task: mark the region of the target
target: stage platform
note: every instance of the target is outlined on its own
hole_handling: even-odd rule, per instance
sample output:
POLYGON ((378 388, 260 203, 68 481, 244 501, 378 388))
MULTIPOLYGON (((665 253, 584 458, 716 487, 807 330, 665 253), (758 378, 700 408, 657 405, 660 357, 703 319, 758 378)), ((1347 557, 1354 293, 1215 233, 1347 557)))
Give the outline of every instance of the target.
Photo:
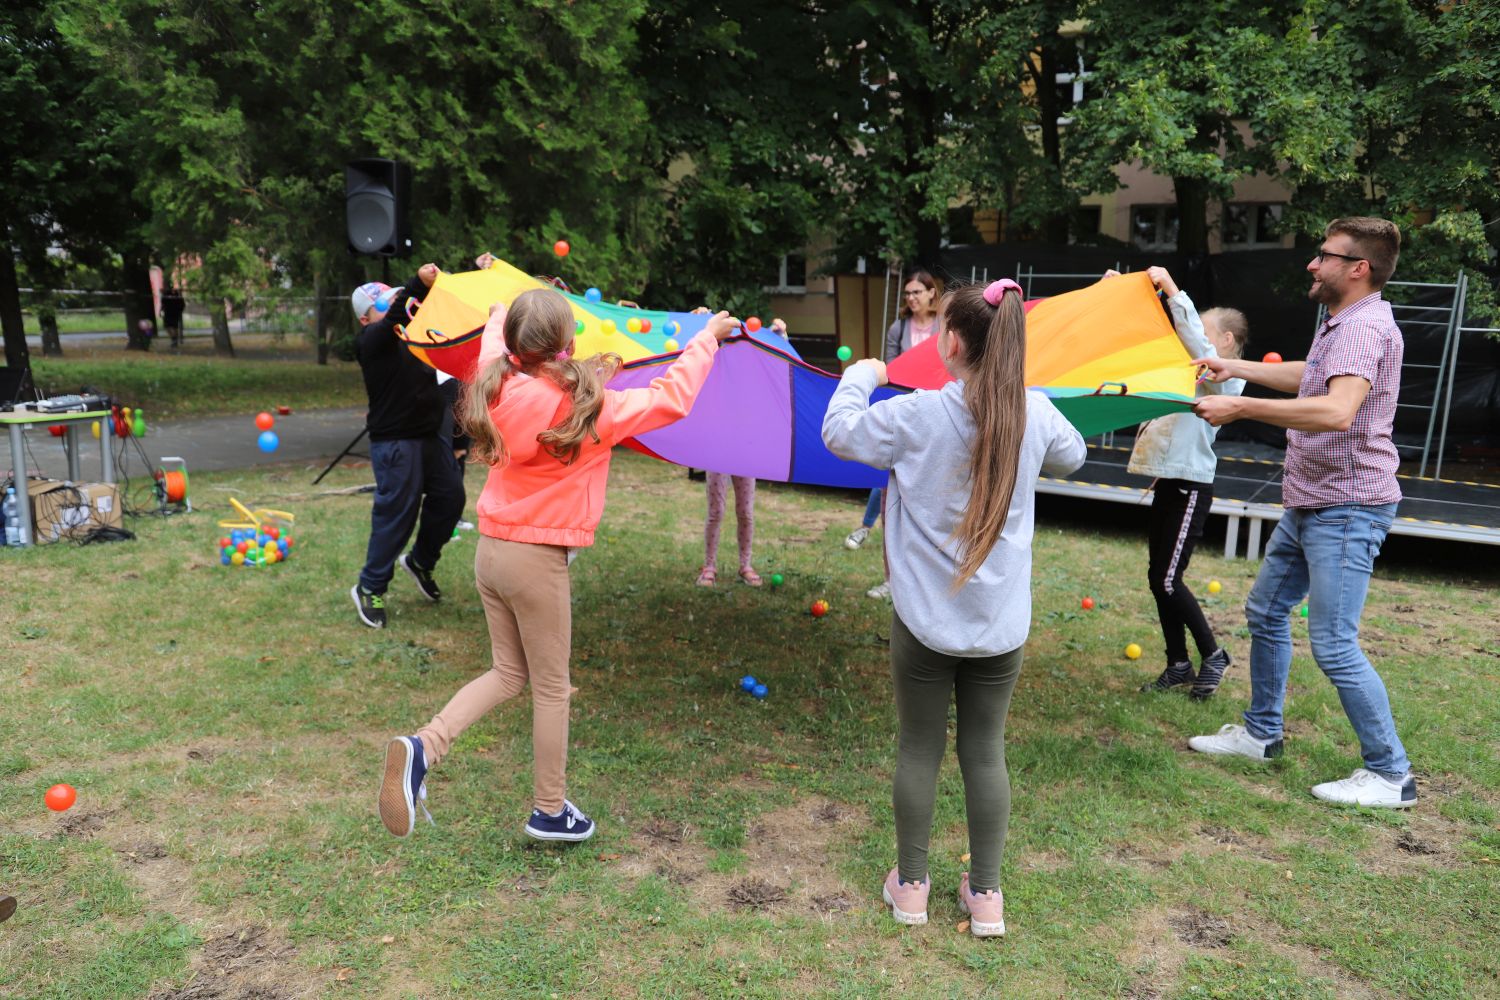
MULTIPOLYGON (((1500 546, 1500 485, 1465 481, 1399 476, 1403 496, 1391 534, 1500 546)), ((1260 558, 1262 539, 1281 517, 1281 461, 1277 458, 1221 454, 1211 513, 1227 518, 1224 557, 1233 559, 1238 553, 1241 521, 1248 523, 1245 558, 1260 558)), ((1066 479, 1041 478, 1038 492, 1142 506, 1151 504, 1150 480, 1125 471, 1131 448, 1091 441, 1085 465, 1066 479)))

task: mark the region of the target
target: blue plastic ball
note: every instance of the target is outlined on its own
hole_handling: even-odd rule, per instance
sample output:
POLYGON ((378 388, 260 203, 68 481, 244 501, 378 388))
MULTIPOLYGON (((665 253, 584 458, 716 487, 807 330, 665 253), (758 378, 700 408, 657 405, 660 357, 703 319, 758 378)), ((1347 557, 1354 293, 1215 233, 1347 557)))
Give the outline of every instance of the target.
POLYGON ((753 690, 757 683, 756 677, 746 674, 740 681, 740 688, 746 692, 749 692, 753 690))
POLYGON ((596 303, 601 302, 602 294, 598 288, 594 287, 589 287, 585 293, 585 298, 588 303, 596 303))
POLYGON ((263 452, 268 453, 274 452, 279 446, 279 439, 276 433, 270 430, 266 430, 261 433, 258 438, 258 446, 263 452))
POLYGON ((681 330, 681 324, 676 321, 670 321, 664 326, 664 331, 668 337, 675 337, 681 330))
POLYGON ((230 565, 231 561, 231 557, 227 551, 222 553, 221 554, 221 565, 230 565))
POLYGON ((768 687, 763 683, 757 683, 754 687, 751 692, 756 699, 761 700, 765 698, 768 693, 768 687))

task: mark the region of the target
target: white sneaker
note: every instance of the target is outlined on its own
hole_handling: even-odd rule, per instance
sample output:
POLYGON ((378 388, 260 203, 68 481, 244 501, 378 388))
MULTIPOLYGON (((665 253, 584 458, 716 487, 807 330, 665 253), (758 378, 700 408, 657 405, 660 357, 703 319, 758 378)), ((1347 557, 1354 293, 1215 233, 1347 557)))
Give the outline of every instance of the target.
POLYGON ((856 550, 861 547, 868 537, 871 529, 865 526, 861 526, 847 536, 844 542, 845 547, 850 550, 856 550))
POLYGON ((1188 742, 1190 748, 1197 752, 1213 755, 1228 755, 1239 756, 1255 760, 1267 760, 1282 755, 1284 743, 1282 739, 1264 741, 1251 736, 1244 726, 1229 724, 1221 727, 1217 734, 1191 737, 1188 742))
POLYGON ((868 598, 886 600, 890 599, 890 583, 886 581, 868 590, 866 593, 868 598))
POLYGON ((1394 782, 1381 775, 1363 768, 1354 770, 1348 778, 1319 784, 1312 787, 1311 792, 1315 797, 1325 801, 1340 804, 1382 808, 1409 808, 1415 805, 1417 800, 1416 782, 1409 772, 1401 782, 1394 782))

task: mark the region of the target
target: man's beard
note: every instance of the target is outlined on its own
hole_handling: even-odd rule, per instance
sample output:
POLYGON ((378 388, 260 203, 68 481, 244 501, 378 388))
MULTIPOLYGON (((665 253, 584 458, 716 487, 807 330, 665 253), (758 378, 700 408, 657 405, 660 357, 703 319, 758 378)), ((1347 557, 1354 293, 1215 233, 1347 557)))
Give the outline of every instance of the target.
POLYGON ((1341 289, 1335 287, 1325 279, 1316 279, 1310 288, 1308 295, 1309 299, 1326 306, 1334 304, 1339 301, 1341 294, 1341 289))

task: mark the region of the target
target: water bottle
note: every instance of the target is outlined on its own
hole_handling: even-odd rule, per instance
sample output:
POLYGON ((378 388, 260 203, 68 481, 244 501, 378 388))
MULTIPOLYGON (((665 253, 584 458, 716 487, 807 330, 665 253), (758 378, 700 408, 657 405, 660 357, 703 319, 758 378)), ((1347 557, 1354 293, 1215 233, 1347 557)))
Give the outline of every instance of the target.
POLYGON ((5 533, 5 542, 7 546, 21 546, 20 532, 21 528, 17 498, 14 487, 7 487, 6 493, 3 503, 3 510, 5 533))

